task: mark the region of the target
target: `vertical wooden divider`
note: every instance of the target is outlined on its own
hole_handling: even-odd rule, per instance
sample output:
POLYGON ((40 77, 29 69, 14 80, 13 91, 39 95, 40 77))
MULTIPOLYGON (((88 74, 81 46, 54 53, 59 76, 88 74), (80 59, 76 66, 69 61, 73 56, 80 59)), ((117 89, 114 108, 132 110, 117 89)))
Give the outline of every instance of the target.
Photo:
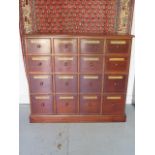
POLYGON ((52 78, 53 88, 52 86, 53 94, 53 109, 55 114, 56 112, 56 98, 55 100, 56 96, 56 92, 55 89, 56 91, 55 86, 55 64, 54 57, 55 59, 54 54, 55 54, 54 47, 54 38, 51 38, 51 42, 52 50, 51 54, 52 58, 52 78))
POLYGON ((102 58, 103 62, 102 60, 103 63, 102 66, 103 64, 102 69, 102 84, 101 97, 101 109, 100 113, 102 116, 103 110, 102 112, 103 106, 103 98, 104 84, 104 77, 105 63, 105 59, 106 45, 106 40, 104 37, 104 46, 102 55, 103 59, 102 58))
POLYGON ((78 91, 77 95, 78 99, 78 113, 80 113, 80 73, 79 75, 80 71, 80 39, 78 36, 78 40, 77 45, 78 43, 77 50, 77 55, 78 69, 78 75, 77 73, 78 79, 78 91))

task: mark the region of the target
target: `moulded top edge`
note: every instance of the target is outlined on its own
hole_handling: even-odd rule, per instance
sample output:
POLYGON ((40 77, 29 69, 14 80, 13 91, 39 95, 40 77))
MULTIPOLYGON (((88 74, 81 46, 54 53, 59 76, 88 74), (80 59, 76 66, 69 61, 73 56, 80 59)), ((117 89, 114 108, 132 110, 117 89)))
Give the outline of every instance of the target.
POLYGON ((38 37, 39 38, 51 38, 55 37, 53 38, 65 37, 69 37, 74 38, 78 37, 81 38, 79 37, 86 38, 91 38, 89 37, 93 38, 97 38, 95 37, 100 38, 108 38, 106 39, 111 38, 117 38, 118 40, 118 38, 122 39, 120 38, 126 39, 130 39, 136 36, 129 34, 25 34, 24 36, 28 38, 38 37))

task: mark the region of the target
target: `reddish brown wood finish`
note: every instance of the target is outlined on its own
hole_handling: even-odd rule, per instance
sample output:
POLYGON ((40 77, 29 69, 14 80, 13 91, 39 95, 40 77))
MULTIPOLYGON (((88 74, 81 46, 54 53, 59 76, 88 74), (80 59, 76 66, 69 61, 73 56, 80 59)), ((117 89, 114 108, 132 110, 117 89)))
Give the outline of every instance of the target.
POLYGON ((81 56, 80 59, 80 72, 83 73, 87 73, 85 72, 92 73, 102 73, 103 69, 103 62, 104 64, 103 60, 103 56, 94 55, 90 55, 88 56, 81 56))
POLYGON ((110 93, 119 92, 125 92, 126 90, 126 82, 127 78, 126 75, 115 74, 113 75, 105 75, 104 80, 104 92, 112 92, 110 93), (119 79, 119 77, 122 77, 122 79, 119 79), (112 79, 109 78, 112 77, 112 79), (114 80, 113 78, 114 76, 114 80))
POLYGON ((28 68, 29 72, 35 72, 50 73, 52 70, 51 61, 51 57, 49 56, 40 56, 36 55, 38 56, 29 56, 27 57, 28 61, 27 64, 28 62, 28 68))
POLYGON ((95 54, 96 53, 103 53, 104 51, 104 40, 96 39, 92 39, 88 38, 90 39, 81 39, 80 44, 80 49, 81 53, 95 54))
POLYGON ((65 73, 63 72, 68 73, 72 73, 77 72, 77 56, 55 56, 55 72, 56 72, 65 73))
POLYGON ((96 93, 100 93, 101 91, 101 87, 102 87, 101 85, 102 75, 96 74, 97 75, 88 74, 88 75, 86 74, 84 75, 80 75, 80 92, 83 93, 92 93, 92 92, 96 93))
POLYGON ((57 123, 71 123, 71 122, 75 123, 94 122, 125 122, 126 120, 126 115, 30 115, 30 122, 33 123, 52 123, 50 122, 57 123))
POLYGON ((78 86, 77 85, 77 76, 75 75, 55 75, 55 80, 56 84, 55 82, 56 88, 56 92, 59 93, 77 93, 78 86))
POLYGON ((32 112, 34 114, 52 114, 53 112, 53 97, 50 95, 31 95, 31 104, 32 102, 31 106, 32 112))
POLYGON ((45 38, 43 39, 33 38, 31 39, 27 39, 27 43, 26 41, 27 45, 27 52, 31 54, 49 54, 51 53, 50 40, 50 39, 45 38))
POLYGON ((81 35, 42 35, 29 35, 25 37, 26 47, 26 58, 27 62, 26 65, 29 84, 31 101, 31 112, 30 121, 33 122, 110 122, 126 121, 125 112, 125 99, 127 87, 128 73, 130 57, 131 41, 132 36, 121 36, 113 35, 109 36, 81 35), (44 95, 48 95, 52 94, 49 100, 36 100, 34 96, 44 95), (108 95, 112 97, 112 99, 107 99, 108 95), (36 41, 30 42, 31 39, 36 41), (117 98, 121 95, 121 99, 117 98), (41 45, 38 49, 38 44, 41 45), (46 59, 48 56, 50 59, 46 59))
POLYGON ((122 54, 130 52, 129 51, 129 49, 130 45, 129 40, 121 39, 109 39, 105 42, 107 42, 106 49, 107 47, 106 51, 107 53, 120 54, 118 53, 122 54))
POLYGON ((77 95, 71 95, 65 94, 67 95, 56 95, 56 107, 57 105, 56 109, 56 113, 59 114, 73 114, 77 113, 77 104, 78 98, 77 100, 77 95))
POLYGON ((64 54, 68 53, 73 54, 77 52, 77 39, 67 38, 60 38, 58 39, 54 39, 54 47, 55 53, 60 54, 64 54))
POLYGON ((99 114, 101 109, 101 95, 93 94, 89 95, 87 94, 83 94, 85 95, 80 95, 80 113, 83 114, 99 114))
POLYGON ((103 98, 103 103, 102 108, 103 114, 108 115, 108 114, 115 115, 122 115, 126 112, 124 111, 125 107, 125 103, 124 105, 125 101, 125 95, 123 94, 107 94, 109 95, 104 95, 103 98))
POLYGON ((29 75, 29 80, 30 92, 33 93, 51 93, 52 91, 52 80, 51 75, 42 75, 36 74, 38 75, 34 74, 36 75, 29 75))
POLYGON ((118 72, 122 73, 120 72, 126 72, 127 74, 128 70, 128 65, 129 61, 127 60, 130 59, 126 56, 122 56, 124 55, 120 56, 106 56, 105 61, 105 71, 106 73, 115 72, 120 73, 118 72))

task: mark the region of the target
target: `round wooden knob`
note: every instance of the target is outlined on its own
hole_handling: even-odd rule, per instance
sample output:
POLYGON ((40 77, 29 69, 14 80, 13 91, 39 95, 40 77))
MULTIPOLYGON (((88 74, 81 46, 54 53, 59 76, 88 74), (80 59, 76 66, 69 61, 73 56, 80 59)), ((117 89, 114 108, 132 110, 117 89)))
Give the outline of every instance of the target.
POLYGON ((44 101, 42 104, 41 102, 41 106, 44 107, 45 105, 44 101))
POLYGON ((64 104, 67 106, 70 104, 67 102, 64 104))
POLYGON ((65 85, 68 86, 69 84, 69 82, 65 82, 65 85))
POLYGON ((42 80, 40 83, 40 86, 44 86, 42 85, 44 84, 42 80))
POLYGON ((41 66, 42 64, 42 62, 40 62, 39 61, 38 66, 41 66))
POLYGON ((64 66, 68 66, 68 62, 64 62, 64 66))
POLYGON ((37 44, 37 48, 41 48, 41 45, 39 44, 37 44))

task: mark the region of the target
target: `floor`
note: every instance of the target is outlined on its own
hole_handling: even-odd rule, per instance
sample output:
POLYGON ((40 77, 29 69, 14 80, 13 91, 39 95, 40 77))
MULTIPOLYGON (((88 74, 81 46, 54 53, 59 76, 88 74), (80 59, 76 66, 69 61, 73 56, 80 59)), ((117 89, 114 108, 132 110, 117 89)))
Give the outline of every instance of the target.
POLYGON ((19 119, 20 125, 20 155, 135 155, 135 145, 134 136, 135 132, 134 130, 135 126, 134 119, 134 107, 131 105, 127 105, 126 111, 127 115, 127 123, 57 123, 33 124, 29 123, 28 117, 29 113, 29 105, 20 105, 20 121, 19 119))

